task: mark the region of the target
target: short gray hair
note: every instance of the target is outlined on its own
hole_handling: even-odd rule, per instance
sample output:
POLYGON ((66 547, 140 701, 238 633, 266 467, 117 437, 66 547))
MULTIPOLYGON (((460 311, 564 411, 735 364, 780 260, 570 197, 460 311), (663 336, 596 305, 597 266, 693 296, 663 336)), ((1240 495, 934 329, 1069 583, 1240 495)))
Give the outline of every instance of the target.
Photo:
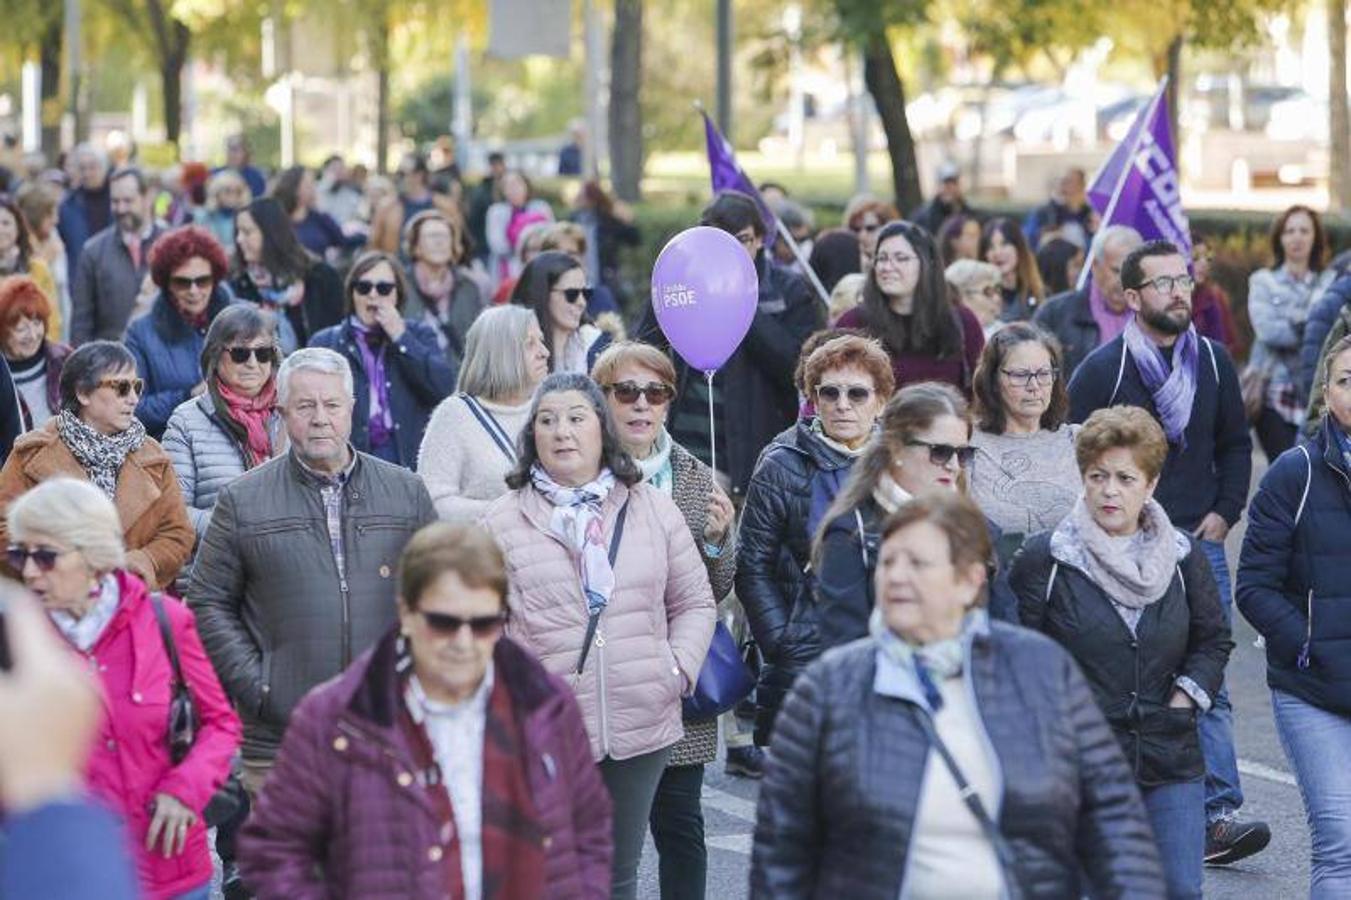
POLYGON ((977 285, 999 282, 1001 276, 998 268, 991 264, 983 261, 971 259, 960 259, 950 264, 945 271, 945 280, 960 292, 964 292, 971 289, 977 285))
POLYGON ((349 399, 355 399, 353 374, 347 360, 332 349, 317 347, 298 349, 284 360, 278 370, 276 378, 278 404, 285 408, 289 391, 290 376, 299 371, 313 371, 342 377, 345 393, 349 399))
POLYGON ((90 567, 98 572, 106 572, 123 567, 125 560, 122 525, 115 504, 103 491, 88 481, 65 477, 59 477, 42 482, 19 497, 8 509, 7 524, 11 539, 24 542, 37 533, 54 537, 81 553, 90 567))
POLYGON ((277 320, 273 313, 245 301, 227 305, 212 321, 208 328, 200 358, 201 368, 205 379, 209 382, 216 373, 221 359, 227 349, 241 341, 248 341, 263 337, 268 339, 274 351, 280 358, 280 346, 277 334, 277 320))
POLYGON ((524 357, 529 325, 537 319, 531 309, 515 305, 489 307, 477 317, 467 332, 464 357, 458 376, 456 391, 495 402, 519 395, 528 387, 528 367, 524 357))
POLYGON ((1100 230, 1094 237, 1089 249, 1088 258, 1089 263, 1096 261, 1102 254, 1109 243, 1114 244, 1125 241, 1129 242, 1127 249, 1131 249, 1143 243, 1143 238, 1138 230, 1130 226, 1122 225, 1112 225, 1100 230))

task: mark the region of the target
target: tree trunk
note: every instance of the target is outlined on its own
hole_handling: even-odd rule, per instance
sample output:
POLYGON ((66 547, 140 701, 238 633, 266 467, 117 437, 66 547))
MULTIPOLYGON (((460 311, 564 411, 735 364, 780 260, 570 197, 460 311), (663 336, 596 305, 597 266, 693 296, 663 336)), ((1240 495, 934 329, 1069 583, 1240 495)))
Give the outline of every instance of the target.
POLYGON ((390 110, 390 39, 389 12, 386 4, 380 4, 377 13, 377 20, 374 24, 375 57, 377 77, 377 105, 376 164, 378 173, 385 174, 388 170, 390 110))
POLYGON ((58 13, 51 16, 41 36, 39 50, 41 73, 41 149, 48 159, 55 159, 60 149, 60 130, 62 109, 61 96, 62 50, 64 27, 64 16, 58 13))
POLYGON ((904 215, 919 206, 922 200, 914 141, 906 116, 904 90, 886 34, 871 35, 866 44, 864 73, 865 83, 874 100, 887 142, 892 169, 893 191, 898 210, 904 215))
POLYGON ((614 25, 612 37, 609 117, 609 142, 612 186, 617 196, 630 203, 640 200, 644 158, 641 109, 639 88, 642 81, 642 0, 616 0, 614 25))
POLYGON ((1348 113, 1347 70, 1347 45, 1346 0, 1327 0, 1330 62, 1329 74, 1330 86, 1330 129, 1331 141, 1329 167, 1329 206, 1347 213, 1351 210, 1351 117, 1348 113))
POLYGON ((1181 136, 1179 132, 1179 103, 1182 74, 1181 67, 1181 56, 1183 41, 1182 34, 1177 34, 1169 43, 1166 56, 1167 72, 1169 78, 1165 98, 1168 104, 1169 124, 1175 151, 1175 165, 1181 175, 1181 136))
POLYGON ((162 59, 160 67, 162 98, 166 142, 174 148, 175 159, 179 159, 182 121, 182 72, 187 62, 190 33, 186 25, 176 19, 171 19, 170 24, 172 35, 171 46, 162 59))

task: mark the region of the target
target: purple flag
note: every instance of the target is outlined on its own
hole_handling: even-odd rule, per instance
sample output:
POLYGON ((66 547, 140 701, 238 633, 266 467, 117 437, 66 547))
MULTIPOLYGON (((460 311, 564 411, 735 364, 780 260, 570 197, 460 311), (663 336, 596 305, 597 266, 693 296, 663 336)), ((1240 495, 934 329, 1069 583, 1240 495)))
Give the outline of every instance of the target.
POLYGON ((777 235, 776 219, 763 200, 758 191, 736 160, 734 149, 718 130, 706 112, 701 110, 705 125, 707 154, 710 167, 712 189, 714 193, 724 190, 735 190, 750 196, 759 207, 766 231, 765 244, 771 247, 777 235))
POLYGON ((1127 137, 1108 160, 1096 180, 1090 195, 1102 218, 1102 226, 1127 225, 1137 229, 1145 240, 1164 239, 1173 243, 1189 258, 1191 250, 1189 223, 1181 203, 1179 178, 1167 104, 1165 78, 1149 105, 1142 110, 1127 137), (1102 193, 1098 190, 1106 176, 1112 176, 1114 167, 1116 180, 1103 205, 1099 206, 1102 193))

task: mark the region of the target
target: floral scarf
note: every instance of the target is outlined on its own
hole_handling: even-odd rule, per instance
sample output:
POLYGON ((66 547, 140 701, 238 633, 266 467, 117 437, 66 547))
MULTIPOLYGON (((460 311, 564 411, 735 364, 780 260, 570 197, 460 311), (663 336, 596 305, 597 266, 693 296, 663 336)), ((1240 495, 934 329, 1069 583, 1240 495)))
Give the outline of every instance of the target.
POLYGON ((146 438, 145 428, 139 420, 133 418, 131 426, 116 435, 105 436, 85 423, 69 410, 62 410, 56 418, 58 436, 85 470, 92 482, 111 498, 115 498, 118 475, 127 457, 138 449, 146 438))
POLYGON ((217 379, 215 384, 227 416, 236 424, 242 427, 248 459, 248 468, 252 468, 271 458, 273 449, 268 427, 276 405, 276 388, 274 379, 270 379, 256 396, 248 397, 234 392, 217 379))
POLYGON ((349 320, 369 385, 369 403, 368 422, 369 444, 372 448, 385 446, 393 436, 394 426, 388 383, 385 370, 386 349, 389 343, 384 331, 379 326, 367 327, 354 314, 349 320))
POLYGON ((540 464, 531 467, 530 476, 533 487, 554 506, 549 528, 567 547, 579 553, 579 573, 589 613, 598 613, 606 607, 614 590, 615 578, 608 556, 608 548, 604 537, 601 508, 617 481, 609 468, 603 468, 595 480, 578 487, 563 486, 554 481, 540 464))
MULTIPOLYGON (((1111 536, 1094 521, 1082 496, 1070 513, 1051 534, 1050 549, 1052 558, 1083 571, 1120 609, 1134 612, 1135 621, 1145 608, 1162 598, 1167 592, 1178 564, 1191 549, 1187 538, 1172 525, 1166 513, 1158 501, 1150 499, 1142 509, 1140 528, 1135 534, 1123 537, 1111 536)), ((1133 628, 1135 623, 1123 615, 1133 628)))

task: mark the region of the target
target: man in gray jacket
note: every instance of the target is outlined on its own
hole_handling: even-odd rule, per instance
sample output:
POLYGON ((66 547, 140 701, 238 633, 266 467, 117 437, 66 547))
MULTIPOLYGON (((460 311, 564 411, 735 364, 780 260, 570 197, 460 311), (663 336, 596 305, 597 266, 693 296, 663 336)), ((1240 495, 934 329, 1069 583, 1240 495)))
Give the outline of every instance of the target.
POLYGON ((90 238, 82 250, 72 281, 71 342, 75 347, 94 339, 121 341, 146 281, 151 246, 163 232, 153 218, 149 183, 144 173, 137 168, 119 168, 109 177, 109 191, 114 222, 90 238))
POLYGON ((245 787, 255 796, 272 764, 291 710, 310 688, 338 674, 395 624, 395 569, 405 543, 419 528, 437 518, 427 489, 415 474, 354 450, 349 441, 354 400, 352 375, 345 359, 331 350, 309 347, 287 357, 277 375, 278 397, 290 440, 290 451, 248 472, 221 491, 197 556, 188 594, 206 650, 244 722, 243 769, 245 787))

